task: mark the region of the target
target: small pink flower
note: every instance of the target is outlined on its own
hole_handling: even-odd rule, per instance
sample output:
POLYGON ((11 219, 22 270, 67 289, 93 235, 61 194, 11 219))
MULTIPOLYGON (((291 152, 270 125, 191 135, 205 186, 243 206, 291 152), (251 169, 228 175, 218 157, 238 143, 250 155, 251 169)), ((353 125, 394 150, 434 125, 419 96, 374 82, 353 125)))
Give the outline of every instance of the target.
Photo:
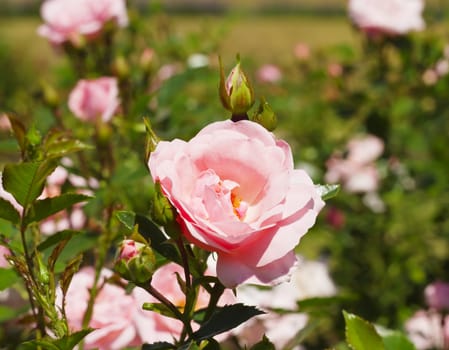
POLYGON ((246 281, 258 283, 274 283, 287 275, 296 261, 294 250, 300 239, 314 224, 318 213, 324 205, 311 179, 304 171, 293 169, 293 159, 289 145, 284 141, 275 139, 274 135, 258 124, 244 120, 237 122, 227 121, 213 123, 207 126, 188 142, 177 140, 171 142, 161 141, 149 158, 149 167, 154 181, 159 182, 163 191, 179 214, 178 219, 188 240, 207 250, 217 252, 217 276, 226 287, 233 287, 246 281))
POLYGON ((424 293, 427 305, 431 308, 440 311, 445 311, 443 310, 449 311, 449 283, 438 281, 431 284, 426 287, 424 293))
POLYGON ((10 131, 11 129, 11 124, 6 114, 0 114, 0 131, 10 131))
POLYGON ((145 245, 129 239, 125 239, 121 244, 119 250, 119 254, 118 259, 123 259, 127 261, 136 256, 139 252, 145 245))
POLYGON ((334 207, 330 207, 328 211, 326 217, 326 219, 327 223, 337 230, 341 229, 345 225, 346 219, 345 214, 340 210, 334 207))
POLYGON ((113 116, 120 104, 118 84, 116 78, 108 77, 103 77, 98 79, 88 80, 80 80, 70 94, 68 104, 70 109, 75 116, 84 121, 95 122, 100 119, 104 122, 108 122, 113 116))
POLYGON ((41 15, 45 23, 38 28, 38 34, 46 38, 54 44, 61 44, 68 41, 76 44, 80 40, 79 36, 83 36, 89 39, 97 35, 108 21, 114 21, 118 26, 122 27, 127 25, 128 21, 125 0, 45 0, 41 7, 41 15))
POLYGON ((343 72, 343 67, 338 63, 330 63, 327 68, 327 69, 329 76, 334 77, 332 78, 337 78, 341 76, 343 72))
POLYGON ((372 135, 351 140, 347 145, 348 155, 344 158, 339 155, 334 155, 328 160, 327 165, 328 170, 325 176, 325 180, 330 183, 342 182, 343 188, 350 192, 371 192, 377 190, 379 179, 379 175, 376 167, 374 161, 382 154, 384 146, 382 140, 372 135))
POLYGON ((275 65, 271 64, 264 64, 257 72, 257 77, 259 81, 266 83, 275 83, 279 82, 282 78, 282 73, 279 67, 275 65))
POLYGON ((422 17, 424 6, 424 0, 349 0, 349 14, 351 18, 358 27, 369 34, 401 35, 406 34, 411 31, 420 31, 426 26, 422 17))
POLYGON ((294 48, 294 54, 297 59, 301 61, 305 61, 309 59, 311 55, 311 52, 310 47, 308 44, 304 43, 298 43, 294 48))
POLYGON ((0 245, 0 268, 7 268, 11 267, 11 266, 8 261, 7 261, 5 256, 8 255, 10 255, 10 253, 9 249, 2 245, 0 245))

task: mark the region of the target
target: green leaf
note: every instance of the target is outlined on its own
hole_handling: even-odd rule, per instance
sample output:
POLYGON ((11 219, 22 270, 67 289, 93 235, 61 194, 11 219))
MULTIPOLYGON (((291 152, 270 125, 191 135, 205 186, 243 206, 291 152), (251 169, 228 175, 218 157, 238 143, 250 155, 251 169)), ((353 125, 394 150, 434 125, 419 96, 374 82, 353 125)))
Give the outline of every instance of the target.
POLYGON ((155 342, 157 343, 147 344, 143 344, 142 349, 143 350, 165 350, 174 349, 176 348, 174 345, 167 342, 155 342))
POLYGON ((375 329, 373 325, 365 320, 353 314, 348 313, 345 311, 343 311, 345 322, 346 341, 353 350, 385 350, 385 348, 382 339, 375 329))
POLYGON ((45 152, 46 159, 55 158, 59 158, 68 155, 68 154, 84 150, 89 150, 94 148, 89 145, 85 144, 78 140, 69 139, 67 140, 61 140, 49 146, 49 149, 45 152))
POLYGON ((135 218, 135 222, 138 226, 138 232, 144 237, 151 242, 151 247, 157 252, 161 255, 173 262, 181 263, 181 259, 179 253, 175 247, 170 243, 165 235, 155 223, 143 216, 137 214, 135 218))
POLYGON ((26 129, 24 125, 17 119, 13 117, 10 115, 8 115, 12 130, 21 150, 22 154, 25 154, 26 150, 26 129))
POLYGON ((70 230, 65 230, 56 233, 50 236, 44 241, 38 245, 37 249, 40 251, 43 251, 61 242, 62 241, 70 239, 72 236, 78 233, 78 231, 70 230))
POLYGON ((4 290, 10 287, 19 280, 19 277, 13 268, 0 268, 0 291, 4 290))
POLYGON ((53 161, 28 162, 17 164, 8 164, 4 167, 3 176, 3 186, 6 191, 12 194, 19 204, 27 208, 42 192, 47 177, 53 172, 57 165, 57 163, 54 159, 53 161))
POLYGON ((54 344, 61 350, 73 350, 74 347, 78 344, 90 333, 95 329, 85 329, 80 331, 79 331, 54 341, 54 344))
POLYGON ((417 350, 413 344, 407 337, 407 336, 399 331, 392 330, 381 327, 376 327, 377 332, 381 337, 383 341, 386 350, 417 350))
POLYGON ((28 224, 35 221, 37 222, 50 216, 60 211, 71 207, 77 203, 84 202, 90 199, 91 197, 82 194, 70 193, 66 193, 59 196, 36 201, 33 205, 29 211, 29 213, 25 219, 25 222, 28 224))
POLYGON ((145 302, 142 306, 143 310, 156 312, 164 316, 170 317, 172 318, 176 318, 176 317, 173 313, 165 304, 159 303, 153 303, 145 302))
POLYGON ((135 219, 136 215, 134 212, 128 211, 117 211, 115 214, 118 220, 123 224, 130 230, 132 231, 134 227, 135 219))
POLYGON ((83 256, 80 254, 68 263, 64 271, 61 276, 60 281, 61 289, 64 296, 66 295, 74 274, 79 271, 79 267, 82 261, 83 256))
POLYGON ((327 200, 337 196, 340 190, 340 185, 336 184, 328 184, 324 185, 317 185, 316 188, 319 194, 323 200, 327 200))
POLYGON ((16 317, 19 313, 17 309, 15 308, 11 308, 7 306, 3 305, 0 305, 0 323, 10 320, 16 317))
POLYGON ((55 339, 48 337, 42 338, 44 339, 30 341, 23 343, 19 346, 19 350, 33 350, 38 348, 48 350, 71 350, 88 334, 94 330, 92 329, 86 329, 74 333, 64 337, 60 339, 55 339))
POLYGON ((20 215, 14 207, 10 202, 2 198, 0 198, 0 218, 2 218, 9 221, 14 224, 18 224, 20 220, 20 215))
POLYGON ((208 321, 203 324, 193 335, 193 339, 197 340, 197 341, 211 338, 216 335, 227 331, 236 327, 242 323, 253 317, 265 313, 252 306, 248 306, 240 303, 239 304, 227 305, 214 312, 208 321))

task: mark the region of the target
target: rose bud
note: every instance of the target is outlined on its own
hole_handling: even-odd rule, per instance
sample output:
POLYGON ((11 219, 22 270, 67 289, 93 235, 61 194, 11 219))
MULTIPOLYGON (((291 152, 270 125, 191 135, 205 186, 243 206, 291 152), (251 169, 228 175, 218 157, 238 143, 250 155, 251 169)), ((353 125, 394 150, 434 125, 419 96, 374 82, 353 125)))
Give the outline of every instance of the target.
POLYGON ((115 270, 124 278, 137 284, 145 283, 151 278, 155 270, 155 262, 156 264, 154 253, 148 244, 130 239, 124 239, 120 245, 118 256, 115 266, 115 270))
POLYGON ((252 87, 246 75, 241 69, 239 56, 238 59, 238 63, 231 71, 228 77, 225 79, 223 68, 220 60, 220 83, 219 90, 221 102, 225 108, 231 112, 233 116, 240 117, 240 119, 248 119, 246 116, 247 111, 254 105, 254 95, 252 87))

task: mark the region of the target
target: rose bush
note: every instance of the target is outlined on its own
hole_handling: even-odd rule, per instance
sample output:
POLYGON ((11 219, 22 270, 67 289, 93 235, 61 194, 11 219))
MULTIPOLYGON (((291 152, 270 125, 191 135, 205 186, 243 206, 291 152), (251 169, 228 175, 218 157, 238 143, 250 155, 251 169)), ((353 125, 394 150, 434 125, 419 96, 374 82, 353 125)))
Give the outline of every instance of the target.
POLYGON ((302 170, 294 169, 290 146, 282 140, 276 140, 272 133, 255 123, 243 120, 235 123, 229 120, 208 125, 187 143, 177 139, 171 142, 161 141, 149 158, 149 168, 155 182, 159 182, 164 193, 179 213, 178 219, 188 240, 207 250, 217 252, 217 276, 226 287, 233 287, 243 282, 272 283, 287 274, 296 261, 294 250, 300 239, 314 223, 317 215, 324 204, 309 176, 302 170))
POLYGON ((115 21, 120 27, 127 26, 128 20, 125 0, 98 0, 94 1, 86 0, 47 0, 42 4, 41 11, 41 15, 45 23, 38 28, 38 33, 42 36, 47 38, 54 44, 61 44, 68 41, 76 43, 80 41, 80 35, 89 38, 96 36, 102 29, 106 22, 111 21, 115 21))
POLYGON ((362 30, 371 34, 377 34, 398 35, 405 34, 411 31, 418 31, 424 29, 425 25, 422 15, 424 4, 424 0, 349 0, 349 14, 354 23, 362 30))
POLYGON ((118 83, 116 78, 106 77, 101 77, 101 78, 89 80, 80 80, 71 92, 69 96, 68 105, 73 114, 80 119, 85 121, 94 122, 100 118, 103 122, 108 122, 113 116, 120 104, 118 83))

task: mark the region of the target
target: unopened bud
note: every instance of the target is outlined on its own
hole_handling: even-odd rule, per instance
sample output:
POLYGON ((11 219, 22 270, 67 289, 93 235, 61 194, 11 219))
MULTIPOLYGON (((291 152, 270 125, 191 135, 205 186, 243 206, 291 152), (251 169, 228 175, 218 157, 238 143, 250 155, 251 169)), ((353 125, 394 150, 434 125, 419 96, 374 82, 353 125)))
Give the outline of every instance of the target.
POLYGON ((151 278, 156 268, 156 261, 154 253, 148 243, 131 239, 124 239, 120 245, 118 256, 115 266, 115 270, 124 278, 137 284, 145 283, 151 278))
POLYGON ((57 91, 48 83, 42 80, 41 85, 43 99, 46 104, 51 107, 56 107, 59 103, 59 97, 57 91))
POLYGON ((145 48, 140 57, 140 65, 143 71, 147 72, 151 70, 152 64, 154 60, 154 57, 155 53, 153 49, 149 48, 145 48))
POLYGON ((238 116, 245 115, 249 109, 254 105, 254 95, 252 87, 245 73, 242 71, 239 56, 238 59, 238 63, 231 71, 228 77, 225 79, 223 67, 220 59, 220 80, 219 93, 222 105, 234 115, 238 116))
POLYGON ((123 56, 117 56, 114 61, 113 64, 113 70, 116 75, 119 79, 124 79, 128 77, 130 73, 129 65, 128 64, 126 60, 123 56))
POLYGON ((146 132, 146 142, 145 157, 145 161, 148 163, 149 158, 151 154, 156 148, 156 147, 160 140, 152 128, 151 123, 148 118, 145 117, 143 120, 145 126, 146 132))
POLYGON ((272 131, 276 128, 277 124, 277 118, 274 112, 268 103, 264 98, 262 98, 259 107, 257 111, 254 115, 252 119, 252 121, 256 122, 260 124, 265 127, 268 131, 272 131))

